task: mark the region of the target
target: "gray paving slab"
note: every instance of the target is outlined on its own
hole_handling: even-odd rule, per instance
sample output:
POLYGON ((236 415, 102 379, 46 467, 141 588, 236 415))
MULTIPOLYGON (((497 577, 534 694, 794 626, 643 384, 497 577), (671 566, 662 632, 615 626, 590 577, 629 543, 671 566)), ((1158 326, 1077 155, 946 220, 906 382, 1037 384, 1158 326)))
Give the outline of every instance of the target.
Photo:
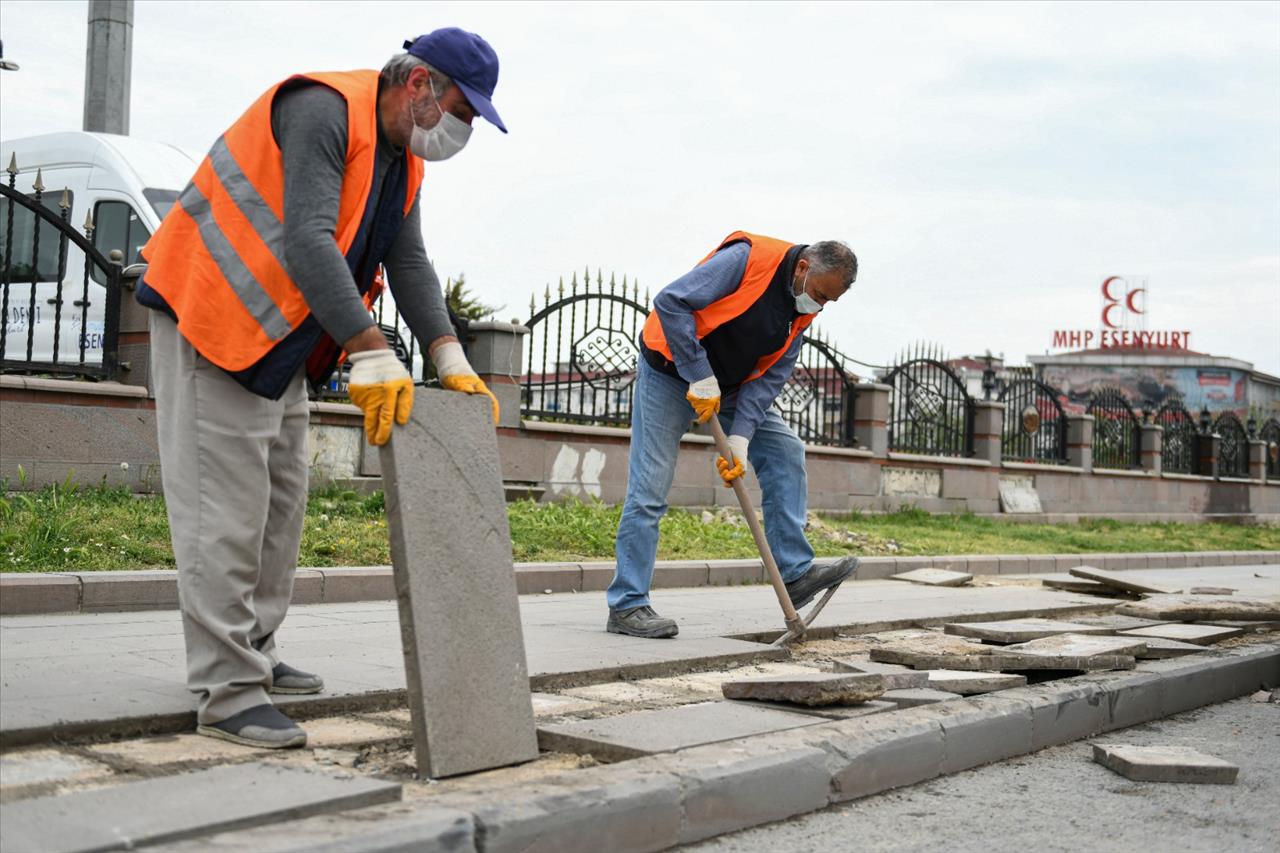
POLYGON ((991 642, 1004 643, 1018 643, 1045 637, 1068 633, 1079 634, 1108 634, 1111 630, 1103 626, 1091 626, 1083 623, 1037 618, 1030 619, 966 623, 950 623, 944 626, 944 633, 991 642))
POLYGON ((722 684, 722 693, 726 699, 782 702, 807 706, 852 705, 878 698, 887 690, 884 678, 877 674, 853 672, 849 673, 812 673, 729 680, 722 684))
POLYGON ((1114 594, 1119 591, 1114 588, 1101 583, 1080 578, 1061 577, 1043 578, 1041 583, 1047 587, 1071 592, 1106 595, 1114 594))
POLYGON ((1122 590, 1141 593, 1157 593, 1162 594, 1179 592, 1182 588, 1174 588, 1150 582, 1144 582, 1132 572, 1109 571, 1086 565, 1069 568, 1069 573, 1073 576, 1101 583, 1122 590))
POLYGON ((894 690, 922 688, 928 684, 928 674, 903 665, 874 662, 864 658, 847 658, 832 661, 836 672, 855 672, 877 674, 881 676, 887 690, 894 690))
POLYGON ((893 702, 896 706, 905 708, 951 700, 957 698, 957 693, 930 688, 910 688, 887 691, 882 697, 883 700, 893 702))
POLYGON ((1144 643, 1147 651, 1136 656, 1141 660, 1152 660, 1179 657, 1204 651, 1203 646, 1181 641, 1154 637, 1144 637, 1144 643))
POLYGON ((1236 765, 1186 746, 1166 745, 1141 746, 1122 744, 1094 744, 1093 749, 1094 761, 1132 780, 1139 781, 1208 784, 1235 784, 1239 771, 1236 765))
POLYGON ((1061 634, 1006 646, 999 650, 999 654, 1008 654, 1062 657, 1086 657, 1094 655, 1136 655, 1145 650, 1145 645, 1140 639, 1118 636, 1103 636, 1072 634, 1061 634))
POLYGON ((890 580, 904 581, 931 586, 954 587, 966 585, 972 581, 973 575, 968 573, 929 568, 922 568, 890 576, 890 580))
POLYGON ((338 777, 274 765, 248 763, 50 797, 0 803, 0 847, 7 851, 41 851, 45 853, 80 853, 127 849, 253 826, 394 801, 400 799, 400 784, 359 776, 338 777))
POLYGON ((852 705, 802 706, 788 703, 751 700, 730 700, 755 707, 766 708, 815 716, 828 720, 843 720, 864 717, 884 712, 897 710, 900 706, 892 701, 883 700, 883 696, 879 699, 875 699, 852 705))
POLYGON ((549 750, 591 755, 602 760, 623 760, 653 753, 666 752, 753 735, 814 725, 823 722, 823 717, 768 708, 761 708, 741 702, 724 701, 698 704, 666 709, 629 713, 611 717, 545 725, 538 728, 540 746, 549 750))
MULTIPOLYGON (((42 614, 0 618, 0 744, 6 747, 84 733, 181 731, 194 727, 194 701, 184 684, 184 651, 180 616, 175 610, 101 614, 42 614)), ((657 593, 660 610, 680 622, 680 637, 660 642, 604 633, 607 609, 602 592, 526 597, 519 602, 533 689, 551 689, 630 677, 654 677, 787 656, 786 651, 732 637, 774 637, 781 631, 780 619, 772 589, 762 586, 676 590, 657 593)), ((293 606, 276 638, 280 652, 291 665, 325 676, 325 694, 275 698, 301 719, 357 708, 383 709, 405 689, 405 670, 396 605, 388 601, 293 606)), ((1024 587, 938 588, 880 580, 852 582, 831 600, 813 630, 865 632, 924 623, 1034 615, 1071 615, 1099 605, 1093 598, 1024 587)))
POLYGON ((940 669, 927 672, 929 688, 961 695, 974 695, 1025 686, 1027 682, 1026 676, 1017 674, 963 671, 940 669))
POLYGON ((1250 598, 1235 596, 1211 596, 1175 595, 1154 595, 1141 601, 1128 602, 1116 608, 1121 614, 1146 618, 1183 620, 1187 621, 1224 619, 1248 621, 1269 621, 1280 620, 1280 597, 1270 598, 1250 598))
POLYGON ((497 443, 487 399, 440 390, 419 389, 410 422, 395 429, 391 440, 381 448, 380 459, 405 662, 407 690, 419 773, 432 777, 444 777, 533 760, 538 750, 497 443))
POLYGON ((1118 632, 1117 636, 1127 636, 1145 639, 1156 638, 1204 646, 1242 635, 1244 631, 1238 628, 1204 624, 1171 623, 1163 625, 1139 628, 1118 632))

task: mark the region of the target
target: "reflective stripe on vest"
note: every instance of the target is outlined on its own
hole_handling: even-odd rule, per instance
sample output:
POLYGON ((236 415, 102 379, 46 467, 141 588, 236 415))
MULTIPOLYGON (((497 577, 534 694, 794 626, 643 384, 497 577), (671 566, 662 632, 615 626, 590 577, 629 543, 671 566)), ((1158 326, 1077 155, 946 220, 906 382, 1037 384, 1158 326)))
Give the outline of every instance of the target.
MULTIPOLYGON (((796 244, 773 238, 736 231, 729 235, 699 263, 705 263, 718 252, 733 243, 744 242, 750 246, 750 252, 741 282, 734 292, 693 313, 695 321, 695 338, 700 341, 719 328, 742 315, 764 296, 788 253, 796 244)), ((785 354, 797 336, 812 323, 816 315, 799 315, 794 318, 784 345, 780 348, 759 357, 750 373, 743 381, 751 381, 760 377, 785 354)), ((647 318, 643 329, 643 342, 647 348, 662 355, 669 362, 674 361, 657 311, 653 310, 647 318)))
MULTIPOLYGON (((209 361, 233 373, 253 366, 309 317, 310 311, 285 262, 283 214, 284 175, 282 157, 271 127, 272 103, 283 85, 301 79, 329 86, 343 96, 347 106, 347 153, 335 231, 338 250, 345 256, 356 240, 371 194, 378 135, 377 70, 322 73, 293 76, 268 90, 217 140, 176 203, 141 253, 149 265, 146 282, 175 314, 181 334, 209 361)), ((408 155, 403 212, 406 216, 417 196, 423 175, 422 160, 408 155)))

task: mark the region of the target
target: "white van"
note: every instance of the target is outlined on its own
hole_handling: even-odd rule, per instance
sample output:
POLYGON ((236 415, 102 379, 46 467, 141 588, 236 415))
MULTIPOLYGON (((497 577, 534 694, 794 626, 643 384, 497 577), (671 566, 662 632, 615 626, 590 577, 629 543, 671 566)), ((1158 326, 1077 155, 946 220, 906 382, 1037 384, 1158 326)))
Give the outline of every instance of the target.
MULTIPOLYGON (((91 243, 107 258, 112 250, 120 250, 124 267, 138 261, 138 254, 194 173, 203 155, 167 144, 118 135, 83 132, 60 132, 0 142, 0 170, 16 160, 18 172, 15 190, 34 196, 32 185, 39 169, 44 184, 43 205, 58 216, 65 188, 70 206, 69 221, 82 236, 86 219, 91 214, 94 227, 91 243)), ((85 254, 71 243, 60 265, 59 229, 42 221, 36 269, 35 308, 31 308, 32 256, 36 215, 14 204, 12 248, 6 244, 9 201, 0 197, 0 263, 10 258, 8 308, 4 321, 4 360, 68 364, 79 363, 82 332, 85 364, 101 365, 105 310, 104 278, 99 271, 90 272, 87 313, 82 326, 85 254), (55 355, 55 318, 58 314, 58 280, 63 287, 55 355), (28 336, 34 320, 31 356, 27 356, 28 336)), ((0 173, 7 187, 9 174, 0 173)))

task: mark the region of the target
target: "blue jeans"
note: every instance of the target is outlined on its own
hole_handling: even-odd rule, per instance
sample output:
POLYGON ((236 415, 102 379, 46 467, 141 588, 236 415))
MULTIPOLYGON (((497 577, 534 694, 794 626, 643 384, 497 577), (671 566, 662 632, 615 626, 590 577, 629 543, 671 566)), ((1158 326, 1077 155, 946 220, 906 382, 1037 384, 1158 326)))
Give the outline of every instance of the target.
MULTIPOLYGON (((659 539, 659 521, 668 509, 667 497, 673 481, 681 437, 688 429, 695 415, 686 398, 687 383, 651 368, 642 356, 639 360, 632 412, 630 456, 626 496, 616 540, 617 572, 606 594, 610 610, 623 610, 650 604, 649 595, 659 539)), ((761 487, 766 538, 786 583, 803 576, 811 566, 814 553, 803 533, 806 520, 807 488, 803 443, 772 407, 749 441, 748 458, 761 487)), ((722 401, 721 422, 727 433, 733 420, 733 396, 722 401)))

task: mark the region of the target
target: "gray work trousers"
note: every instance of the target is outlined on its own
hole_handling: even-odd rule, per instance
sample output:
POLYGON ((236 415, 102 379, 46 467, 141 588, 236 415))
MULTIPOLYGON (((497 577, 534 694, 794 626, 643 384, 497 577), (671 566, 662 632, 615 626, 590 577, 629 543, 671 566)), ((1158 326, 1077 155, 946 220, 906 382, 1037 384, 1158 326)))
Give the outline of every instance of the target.
POLYGON ((187 686, 199 697, 198 722, 204 724, 218 722, 251 707, 269 702, 272 668, 278 661, 273 640, 289 606, 305 512, 308 476, 306 448, 309 409, 303 373, 299 371, 280 400, 269 400, 251 393, 193 349, 166 314, 151 311, 151 364, 163 484, 176 562, 187 658, 187 686))

